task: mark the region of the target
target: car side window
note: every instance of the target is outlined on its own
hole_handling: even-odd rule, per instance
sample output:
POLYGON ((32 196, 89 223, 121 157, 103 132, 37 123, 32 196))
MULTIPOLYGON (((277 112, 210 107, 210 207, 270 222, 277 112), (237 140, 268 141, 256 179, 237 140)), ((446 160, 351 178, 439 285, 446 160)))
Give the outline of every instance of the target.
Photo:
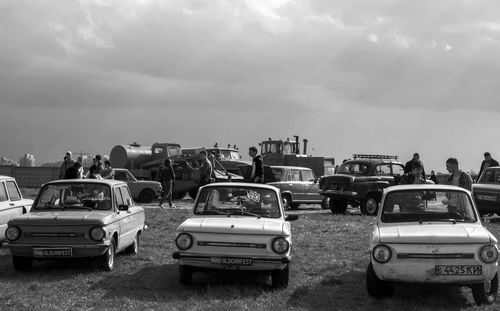
POLYGON ((16 183, 12 181, 7 181, 6 184, 8 193, 11 201, 14 201, 21 200, 21 195, 18 188, 17 187, 16 183))
POLYGON ((383 176, 391 175, 391 169, 390 164, 381 164, 376 167, 376 175, 383 176))
POLYGON ((393 173, 392 171, 393 176, 394 175, 402 175, 400 176, 404 175, 404 167, 402 165, 394 164, 392 166, 393 173))
POLYGON ((6 185, 2 182, 0 182, 0 202, 3 202, 8 200, 7 193, 5 186, 6 185))
POLYGON ((128 198, 129 199, 132 203, 133 201, 130 194, 129 189, 127 186, 122 186, 120 187, 123 199, 123 202, 126 203, 128 198))
POLYGON ((291 169, 289 177, 290 176, 291 177, 290 181, 300 181, 300 171, 298 170, 292 170, 291 169))
POLYGON ((301 170, 301 173, 302 181, 308 181, 315 180, 315 178, 314 173, 310 170, 301 170))
POLYGON ((125 172, 119 171, 115 171, 115 180, 126 181, 127 178, 125 172))
POLYGON ((114 191, 116 202, 116 206, 119 207, 119 206, 124 204, 124 201, 121 193, 119 188, 115 188, 114 191))

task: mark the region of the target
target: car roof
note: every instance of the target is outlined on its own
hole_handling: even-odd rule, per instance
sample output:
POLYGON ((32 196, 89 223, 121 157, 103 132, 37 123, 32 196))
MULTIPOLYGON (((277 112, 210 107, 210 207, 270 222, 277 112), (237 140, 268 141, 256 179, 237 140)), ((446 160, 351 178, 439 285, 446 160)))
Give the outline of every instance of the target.
POLYGON ((470 192, 466 189, 461 187, 451 185, 435 184, 410 184, 408 185, 404 185, 392 186, 384 189, 385 193, 388 193, 396 191, 407 190, 424 190, 445 191, 451 191, 449 190, 455 191, 470 192))
POLYGON ((0 180, 12 179, 16 179, 13 177, 4 175, 0 175, 0 180))
POLYGON ((304 169, 311 170, 311 169, 307 167, 291 166, 275 166, 273 165, 269 167, 273 168, 288 169, 297 169, 302 170, 304 169))
POLYGON ((200 188, 219 187, 252 187, 256 188, 267 189, 276 191, 280 191, 277 187, 265 184, 254 183, 236 182, 216 182, 218 183, 213 183, 206 185, 200 188))
POLYGON ((112 186, 120 184, 126 184, 125 182, 117 180, 107 179, 92 179, 89 178, 85 179, 67 179, 55 180, 45 183, 47 184, 70 183, 94 183, 105 184, 111 186, 112 186))

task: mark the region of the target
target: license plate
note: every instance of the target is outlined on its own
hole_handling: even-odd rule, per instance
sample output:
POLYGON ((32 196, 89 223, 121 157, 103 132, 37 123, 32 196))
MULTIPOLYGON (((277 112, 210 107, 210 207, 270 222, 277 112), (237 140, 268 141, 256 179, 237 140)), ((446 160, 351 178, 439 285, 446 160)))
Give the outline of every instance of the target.
POLYGON ((34 248, 33 253, 34 257, 46 257, 44 258, 51 257, 72 257, 72 249, 70 248, 34 248))
POLYGON ((480 265, 437 265, 439 266, 435 266, 435 274, 438 275, 482 275, 482 266, 480 265))
POLYGON ((497 201, 497 196, 495 195, 483 195, 479 194, 478 196, 477 194, 477 198, 478 200, 491 201, 497 201))
POLYGON ((212 257, 211 259, 211 263, 218 264, 220 264, 230 266, 251 266, 253 263, 252 259, 248 258, 244 258, 224 257, 212 257))

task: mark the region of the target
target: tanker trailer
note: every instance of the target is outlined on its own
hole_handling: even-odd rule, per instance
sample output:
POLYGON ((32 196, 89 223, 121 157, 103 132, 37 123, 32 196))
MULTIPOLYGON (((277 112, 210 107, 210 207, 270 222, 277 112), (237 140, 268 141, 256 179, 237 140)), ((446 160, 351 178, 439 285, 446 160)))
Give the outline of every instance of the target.
POLYGON ((138 179, 152 179, 150 170, 142 168, 142 165, 147 162, 152 160, 152 150, 151 146, 142 146, 136 143, 128 145, 117 145, 113 147, 110 153, 110 161, 113 167, 118 168, 123 168, 127 169, 138 179))

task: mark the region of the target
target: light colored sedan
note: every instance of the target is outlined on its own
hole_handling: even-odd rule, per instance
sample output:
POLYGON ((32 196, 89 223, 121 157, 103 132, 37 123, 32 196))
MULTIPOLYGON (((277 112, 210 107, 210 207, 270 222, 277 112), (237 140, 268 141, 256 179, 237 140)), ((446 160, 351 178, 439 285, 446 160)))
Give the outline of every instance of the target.
POLYGON ((173 253, 173 259, 178 259, 179 265, 179 275, 181 284, 191 284, 193 272, 208 270, 241 270, 265 272, 271 274, 272 286, 276 288, 288 287, 292 240, 290 220, 298 219, 296 215, 285 216, 280 195, 279 188, 260 184, 236 183, 214 183, 201 188, 195 201, 194 210, 194 215, 185 221, 178 227, 175 242, 178 250, 173 253))
POLYGON ((374 224, 371 240, 371 260, 367 269, 366 282, 368 292, 372 297, 380 298, 393 295, 395 285, 402 283, 417 283, 452 284, 471 287, 474 299, 477 304, 493 304, 498 294, 498 249, 497 240, 482 224, 470 191, 453 186, 435 185, 407 185, 405 186, 396 186, 385 189, 378 216, 374 224))
POLYGON ((120 181, 99 179, 62 180, 50 182, 42 186, 35 200, 30 213, 16 217, 10 221, 5 234, 9 241, 8 245, 11 251, 13 264, 16 270, 25 270, 31 268, 33 260, 62 259, 89 257, 95 257, 103 269, 109 271, 113 270, 115 263, 115 254, 121 251, 125 251, 134 254, 138 252, 140 234, 143 232, 145 216, 143 208, 135 205, 131 197, 130 191, 126 183, 120 181))
POLYGON ((7 227, 7 223, 16 216, 24 214, 30 211, 31 207, 34 201, 30 199, 24 199, 20 191, 16 181, 14 177, 4 176, 0 175, 0 241, 5 240, 5 231, 7 227))

